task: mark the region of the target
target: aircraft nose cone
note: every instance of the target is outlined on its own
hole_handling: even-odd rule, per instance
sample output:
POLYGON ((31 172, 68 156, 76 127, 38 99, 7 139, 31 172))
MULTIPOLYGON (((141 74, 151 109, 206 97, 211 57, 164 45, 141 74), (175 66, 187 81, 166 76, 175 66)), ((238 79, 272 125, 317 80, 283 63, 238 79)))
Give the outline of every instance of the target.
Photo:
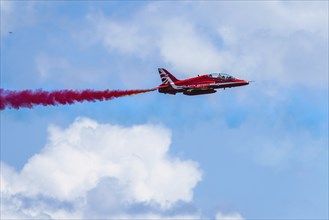
POLYGON ((248 85, 249 83, 249 81, 244 80, 240 80, 241 85, 248 85))

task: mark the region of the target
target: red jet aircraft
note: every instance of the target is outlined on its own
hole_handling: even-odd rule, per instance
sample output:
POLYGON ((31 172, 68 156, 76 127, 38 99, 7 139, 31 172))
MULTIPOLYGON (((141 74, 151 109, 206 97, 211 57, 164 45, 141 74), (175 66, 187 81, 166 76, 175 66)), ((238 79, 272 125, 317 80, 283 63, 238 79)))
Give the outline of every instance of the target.
POLYGON ((207 74, 183 80, 179 80, 173 76, 170 72, 163 68, 158 68, 159 73, 161 79, 163 83, 157 87, 159 92, 162 93, 175 95, 177 93, 181 93, 181 92, 185 95, 198 95, 214 93, 217 91, 214 89, 224 88, 228 88, 247 85, 249 84, 249 81, 238 79, 234 77, 224 73, 215 73, 207 74))

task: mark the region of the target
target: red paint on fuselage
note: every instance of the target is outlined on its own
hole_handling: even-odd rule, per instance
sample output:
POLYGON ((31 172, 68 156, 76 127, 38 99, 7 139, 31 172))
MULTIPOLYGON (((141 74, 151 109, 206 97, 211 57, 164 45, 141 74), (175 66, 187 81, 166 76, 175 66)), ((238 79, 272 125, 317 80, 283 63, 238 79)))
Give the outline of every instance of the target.
POLYGON ((235 78, 226 74, 215 73, 211 74, 207 74, 183 80, 179 80, 173 77, 167 70, 159 68, 160 77, 164 83, 157 88, 160 93, 165 93, 172 94, 181 93, 188 95, 192 95, 207 94, 216 92, 215 89, 226 88, 248 85, 249 83, 248 81, 235 78), (172 76, 174 79, 173 81, 172 76))

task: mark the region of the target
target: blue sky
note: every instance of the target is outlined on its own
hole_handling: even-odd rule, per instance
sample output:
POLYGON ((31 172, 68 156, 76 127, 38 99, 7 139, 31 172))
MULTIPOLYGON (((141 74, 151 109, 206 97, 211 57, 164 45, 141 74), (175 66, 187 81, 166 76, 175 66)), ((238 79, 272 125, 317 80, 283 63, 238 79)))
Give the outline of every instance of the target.
POLYGON ((1 1, 1 89, 136 89, 152 88, 161 83, 156 69, 163 66, 181 79, 209 72, 227 72, 239 78, 257 81, 245 87, 223 90, 211 95, 191 97, 181 95, 171 96, 155 92, 117 99, 108 102, 80 103, 71 106, 39 107, 18 110, 8 109, 1 111, 1 214, 3 218, 162 218, 271 219, 328 219, 328 2, 324 1, 215 2, 143 2, 33 1, 25 2, 1 1))

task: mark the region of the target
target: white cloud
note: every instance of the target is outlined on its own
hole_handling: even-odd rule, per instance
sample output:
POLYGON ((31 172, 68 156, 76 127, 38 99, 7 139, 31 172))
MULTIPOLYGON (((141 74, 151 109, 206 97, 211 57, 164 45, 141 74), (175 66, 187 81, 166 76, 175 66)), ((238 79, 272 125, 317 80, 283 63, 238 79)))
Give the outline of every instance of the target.
MULTIPOLYGON (((131 20, 126 21, 116 20, 106 16, 100 12, 91 12, 87 17, 92 27, 88 26, 89 32, 83 32, 88 34, 84 37, 88 38, 92 37, 92 42, 101 41, 110 52, 115 50, 122 53, 129 54, 145 59, 149 59, 153 57, 159 57, 167 64, 174 67, 175 70, 182 71, 192 71, 195 73, 199 71, 209 71, 219 68, 222 60, 218 51, 210 42, 207 35, 202 35, 196 29, 195 24, 182 16, 167 17, 159 12, 163 9, 153 4, 148 5, 135 15, 132 16, 131 20)), ((192 73, 184 73, 188 75, 192 73)))
POLYGON ((268 81, 277 82, 281 85, 325 86, 328 79, 328 56, 327 49, 328 41, 328 20, 327 3, 315 3, 309 2, 306 4, 300 2, 296 3, 272 2, 256 2, 254 3, 246 2, 241 4, 230 3, 224 4, 218 3, 211 6, 207 3, 195 10, 204 16, 201 21, 208 21, 210 29, 216 29, 224 45, 220 50, 224 60, 222 68, 242 74, 246 77, 258 81, 268 81), (313 73, 315 77, 310 77, 310 73, 313 73))
POLYGON ((219 69, 222 65, 222 57, 216 47, 210 43, 206 35, 202 34, 196 30, 195 26, 188 21, 181 19, 169 19, 164 25, 160 27, 160 38, 161 40, 158 46, 161 54, 165 62, 169 64, 174 65, 177 70, 190 72, 194 73, 201 72, 205 72, 214 70, 219 69))
POLYGON ((216 215, 216 220, 242 220, 244 219, 240 214, 235 212, 227 214, 224 214, 220 212, 219 211, 216 215))
POLYGON ((183 73, 189 76, 210 71, 227 71, 238 76, 250 78, 250 80, 264 81, 265 80, 278 82, 282 85, 326 86, 328 66, 327 62, 328 58, 327 47, 322 45, 328 45, 328 20, 327 3, 304 3, 262 2, 251 3, 247 2, 243 3, 225 2, 183 3, 177 4, 175 9, 165 3, 149 3, 139 10, 119 19, 99 13, 91 12, 88 16, 90 24, 88 28, 93 34, 94 42, 102 42, 110 51, 114 50, 141 58, 150 59, 157 58, 175 72, 183 73), (316 77, 310 77, 311 72, 316 77))
POLYGON ((188 160, 182 160, 168 154, 171 137, 170 131, 164 127, 150 124, 128 127, 106 124, 100 124, 95 121, 85 118, 79 118, 65 130, 55 126, 49 126, 49 133, 48 142, 42 152, 31 157, 20 172, 15 171, 4 163, 1 164, 1 193, 4 203, 1 210, 2 216, 14 216, 25 215, 38 218, 47 215, 54 218, 91 215, 83 212, 101 204, 106 207, 102 211, 107 210, 104 215, 116 214, 117 216, 130 214, 120 211, 120 207, 127 207, 124 211, 133 205, 153 206, 163 210, 171 209, 178 202, 190 203, 193 198, 193 189, 201 178, 201 173, 196 162, 188 160), (57 205, 59 209, 54 209, 57 205))
POLYGON ((132 22, 127 22, 115 21, 106 17, 103 13, 99 12, 100 13, 90 14, 87 16, 88 20, 93 24, 96 29, 96 33, 92 30, 91 38, 92 40, 94 35, 97 39, 103 42, 107 49, 112 50, 116 50, 123 53, 132 53, 142 57, 146 56, 150 52, 151 48, 155 42, 150 42, 154 36, 152 37, 145 32, 146 30, 142 29, 139 25, 132 22))

